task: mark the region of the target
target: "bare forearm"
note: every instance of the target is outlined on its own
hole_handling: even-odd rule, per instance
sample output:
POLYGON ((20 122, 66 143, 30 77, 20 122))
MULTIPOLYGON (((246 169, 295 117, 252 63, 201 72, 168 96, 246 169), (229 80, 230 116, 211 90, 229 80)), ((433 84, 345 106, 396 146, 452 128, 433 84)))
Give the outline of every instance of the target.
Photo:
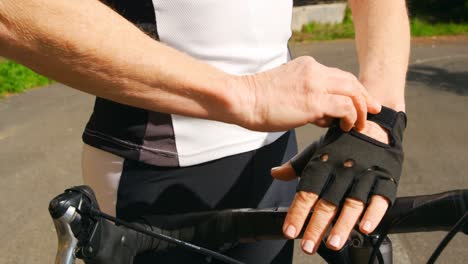
POLYGON ((369 91, 380 103, 401 111, 405 110, 404 92, 406 73, 408 65, 409 52, 410 48, 410 38, 409 25, 405 2, 402 0, 349 0, 352 11, 356 32, 356 42, 358 53, 360 68, 360 80, 369 91))
POLYGON ((69 1, 55 0, 2 0, 0 4, 0 55, 16 60, 47 76, 83 91, 122 103, 152 110, 235 123, 232 111, 234 97, 229 89, 230 77, 224 73, 160 43, 152 39, 114 12, 96 0, 69 1))

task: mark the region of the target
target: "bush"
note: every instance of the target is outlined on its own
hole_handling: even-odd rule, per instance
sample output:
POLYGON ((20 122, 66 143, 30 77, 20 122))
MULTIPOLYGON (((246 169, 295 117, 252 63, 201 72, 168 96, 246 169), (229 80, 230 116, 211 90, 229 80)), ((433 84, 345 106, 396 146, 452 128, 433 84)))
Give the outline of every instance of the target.
POLYGON ((298 6, 311 5, 315 4, 330 3, 340 2, 344 2, 347 0, 294 0, 294 6, 298 6))
POLYGON ((468 0, 409 0, 407 1, 409 12, 411 17, 416 18, 427 21, 432 23, 441 22, 448 22, 461 23, 468 22, 468 0))
MULTIPOLYGON (((468 22, 468 0, 406 0, 411 17, 413 17, 433 23, 440 22, 450 22, 459 23, 468 22)), ((344 2, 346 0, 294 0, 294 5, 297 6, 310 5, 323 3, 344 2)))

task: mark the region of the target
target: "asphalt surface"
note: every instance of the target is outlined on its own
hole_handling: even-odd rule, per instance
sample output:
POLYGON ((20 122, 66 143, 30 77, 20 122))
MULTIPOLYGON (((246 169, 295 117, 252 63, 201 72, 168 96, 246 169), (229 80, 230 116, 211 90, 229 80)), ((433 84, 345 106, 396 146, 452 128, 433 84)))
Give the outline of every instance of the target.
MULTIPOLYGON (((47 210, 49 200, 67 187, 81 183, 80 169, 81 133, 92 109, 93 97, 56 83, 47 88, 35 89, 23 94, 9 97, 0 101, 0 263, 52 263, 56 249, 55 231, 47 210)), ((406 94, 409 123, 405 139, 406 161, 399 191, 399 195, 413 195, 439 192, 453 189, 468 188, 468 38, 436 40, 429 39, 413 41, 411 63, 406 94)), ((349 41, 296 44, 290 46, 294 56, 311 55, 324 64, 337 67, 356 73, 358 68, 353 43, 349 41)), ((395 263, 424 263, 444 233, 413 234, 392 236, 395 254, 395 263)), ((439 263, 468 263, 467 238, 459 234, 443 253, 439 263)), ((301 149, 325 131, 310 125, 298 129, 298 138, 301 149)), ((304 255, 296 247, 295 264, 321 262, 318 258, 304 255)))

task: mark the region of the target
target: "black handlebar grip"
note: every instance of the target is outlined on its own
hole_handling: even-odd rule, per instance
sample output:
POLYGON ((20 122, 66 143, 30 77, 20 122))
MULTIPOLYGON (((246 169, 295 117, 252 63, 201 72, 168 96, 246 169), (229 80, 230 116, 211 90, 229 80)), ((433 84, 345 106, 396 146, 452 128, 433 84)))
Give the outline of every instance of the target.
MULTIPOLYGON (((393 207, 387 213, 381 223, 373 233, 379 234, 386 229, 390 227, 389 234, 400 233, 420 232, 441 231, 447 231, 467 212, 468 206, 468 190, 456 190, 438 194, 430 195, 398 198, 393 207)), ((463 230, 466 235, 468 228, 466 225, 463 230)))
POLYGON ((97 251, 96 255, 91 257, 81 256, 86 264, 124 264, 133 263, 133 259, 136 254, 135 243, 137 241, 136 237, 137 233, 135 231, 115 225, 101 218, 98 229, 96 230, 99 240, 103 243, 99 243, 99 248, 83 249, 89 251, 97 251))
POLYGON ((288 208, 269 208, 267 209, 242 209, 221 211, 215 214, 209 219, 199 223, 195 228, 195 242, 199 241, 204 243, 208 246, 219 246, 225 243, 242 242, 251 242, 265 240, 285 239, 282 233, 282 225, 286 216, 288 208))
MULTIPOLYGON (((447 231, 468 211, 468 190, 456 190, 438 194, 407 197, 401 197, 397 199, 373 234, 378 234, 390 227, 389 233, 407 233, 416 232, 447 231)), ((282 230, 282 226, 286 217, 288 208, 281 207, 279 208, 257 209, 244 209, 220 211, 215 213, 209 218, 195 226, 195 241, 209 243, 216 245, 233 242, 250 242, 254 241, 284 239, 282 230)), ((308 217, 304 226, 306 226, 313 212, 311 212, 308 217)), ((463 231, 466 234, 468 230, 468 226, 464 226, 463 231)), ((298 238, 302 238, 303 229, 298 238)))

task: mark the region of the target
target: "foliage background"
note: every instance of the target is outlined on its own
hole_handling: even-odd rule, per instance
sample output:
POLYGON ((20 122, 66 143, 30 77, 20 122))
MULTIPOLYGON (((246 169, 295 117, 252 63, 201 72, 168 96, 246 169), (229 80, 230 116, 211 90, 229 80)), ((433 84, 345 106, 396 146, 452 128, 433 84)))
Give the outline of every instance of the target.
MULTIPOLYGON (((464 23, 468 22, 468 0, 407 0, 407 5, 411 16, 423 20, 434 23, 439 22, 445 22, 464 23)), ((294 5, 297 6, 322 3, 347 2, 344 0, 294 0, 294 5)))
POLYGON ((409 11, 411 17, 416 17, 419 19, 425 20, 432 23, 441 22, 468 23, 468 0, 408 0, 407 3, 409 11))

